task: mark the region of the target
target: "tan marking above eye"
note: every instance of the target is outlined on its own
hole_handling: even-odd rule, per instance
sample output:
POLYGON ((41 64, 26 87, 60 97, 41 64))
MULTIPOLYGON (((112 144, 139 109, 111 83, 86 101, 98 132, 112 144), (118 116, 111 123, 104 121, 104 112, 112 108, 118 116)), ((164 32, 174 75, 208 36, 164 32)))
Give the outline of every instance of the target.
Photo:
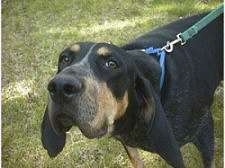
POLYGON ((70 50, 75 52, 79 52, 81 48, 79 44, 75 44, 71 46, 70 49, 70 50))
POLYGON ((97 54, 100 56, 107 56, 111 54, 111 51, 106 47, 102 47, 97 50, 97 54))

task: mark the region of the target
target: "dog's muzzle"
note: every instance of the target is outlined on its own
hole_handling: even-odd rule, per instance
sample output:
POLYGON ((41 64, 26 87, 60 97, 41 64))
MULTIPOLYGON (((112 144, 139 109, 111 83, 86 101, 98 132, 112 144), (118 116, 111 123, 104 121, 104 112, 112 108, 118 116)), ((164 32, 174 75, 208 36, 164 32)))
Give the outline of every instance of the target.
POLYGON ((54 130, 57 134, 67 131, 74 125, 78 126, 84 135, 89 138, 101 137, 103 135, 107 132, 107 124, 104 113, 102 112, 103 108, 99 104, 100 102, 98 98, 100 93, 104 94, 103 93, 99 83, 95 80, 93 74, 92 76, 90 72, 84 71, 88 69, 75 69, 76 67, 73 69, 68 68, 66 71, 63 71, 58 74, 50 81, 48 85, 48 89, 50 97, 49 102, 48 108, 49 117, 51 124, 54 130))
POLYGON ((48 87, 49 94, 51 98, 50 97, 49 108, 49 117, 52 125, 56 133, 60 134, 59 133, 67 131, 75 124, 75 120, 71 110, 71 109, 75 110, 71 107, 71 104, 73 104, 74 99, 80 95, 84 89, 84 85, 81 79, 80 79, 69 74, 58 74, 49 82, 48 87))
POLYGON ((81 131, 86 137, 91 138, 99 138, 108 133, 110 134, 113 130, 114 120, 121 116, 125 111, 128 103, 126 95, 122 100, 117 100, 113 95, 110 89, 108 88, 107 83, 99 80, 90 69, 88 65, 84 67, 78 64, 67 68, 59 73, 49 82, 48 89, 50 96, 48 107, 49 119, 53 128, 58 135, 62 132, 68 131, 72 126, 78 126, 81 131))

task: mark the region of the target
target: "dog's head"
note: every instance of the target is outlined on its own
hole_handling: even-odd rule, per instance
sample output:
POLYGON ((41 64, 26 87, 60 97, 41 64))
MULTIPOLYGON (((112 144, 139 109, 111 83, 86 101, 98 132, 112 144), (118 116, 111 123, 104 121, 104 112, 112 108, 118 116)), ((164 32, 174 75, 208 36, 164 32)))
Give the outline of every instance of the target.
POLYGON ((78 126, 84 135, 89 138, 93 138, 100 137, 112 131, 113 127, 114 121, 120 118, 125 113, 129 103, 128 99, 129 77, 128 70, 129 60, 125 51, 113 45, 105 43, 77 43, 67 48, 60 54, 58 64, 58 72, 48 84, 49 98, 48 104, 42 125, 42 141, 47 150, 51 144, 49 139, 53 140, 57 138, 62 140, 58 147, 48 150, 50 155, 54 156, 58 148, 63 148, 65 139, 65 132, 69 130, 74 125, 78 126))
POLYGON ((143 118, 146 122, 149 122, 156 108, 157 103, 154 97, 159 88, 160 67, 155 59, 150 58, 146 62, 146 57, 139 51, 130 52, 111 44, 105 43, 76 43, 63 51, 59 56, 58 71, 52 80, 48 83, 49 100, 42 124, 42 141, 50 156, 56 156, 63 148, 65 144, 66 132, 74 125, 78 127, 85 136, 89 138, 96 138, 112 132, 116 121, 122 118, 127 112, 130 106, 144 109, 143 118), (151 79, 151 82, 146 78, 151 79))
POLYGON ((85 136, 89 138, 101 137, 103 135, 112 130, 114 121, 122 116, 125 112, 128 105, 128 95, 127 91, 129 83, 127 68, 127 63, 123 56, 127 54, 123 50, 119 49, 112 45, 106 44, 78 43, 66 49, 60 54, 58 66, 58 72, 48 84, 48 88, 50 96, 48 106, 49 120, 55 132, 59 134, 68 130, 73 124, 77 125, 85 136))

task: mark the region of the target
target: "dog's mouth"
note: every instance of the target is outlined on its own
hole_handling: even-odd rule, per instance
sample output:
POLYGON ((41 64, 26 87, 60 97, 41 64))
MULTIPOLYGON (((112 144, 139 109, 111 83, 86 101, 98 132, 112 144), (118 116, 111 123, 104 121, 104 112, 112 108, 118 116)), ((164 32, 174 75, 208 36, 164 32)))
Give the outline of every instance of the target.
POLYGON ((58 124, 58 128, 60 132, 66 132, 70 130, 73 125, 75 125, 75 123, 72 118, 72 117, 66 114, 60 114, 56 117, 56 121, 58 124))
POLYGON ((51 111, 50 114, 56 114, 51 117, 51 122, 54 129, 57 134, 61 134, 63 132, 68 132, 73 126, 77 126, 80 130, 84 136, 90 139, 96 138, 100 138, 104 136, 104 135, 108 133, 108 127, 106 123, 101 126, 100 128, 96 128, 92 126, 90 121, 87 120, 89 119, 83 120, 79 120, 78 118, 80 117, 74 117, 77 115, 72 114, 69 112, 64 112, 62 113, 58 111, 65 111, 65 108, 64 110, 60 108, 55 104, 53 105, 56 105, 52 108, 50 109, 58 109, 55 111, 51 111))
MULTIPOLYGON (((76 126, 78 126, 78 127, 84 136, 90 139, 96 138, 100 138, 104 136, 108 132, 108 128, 107 125, 104 125, 102 128, 96 129, 92 127, 91 127, 89 123, 78 123, 76 126)), ((65 114, 61 114, 56 117, 57 128, 57 132, 67 132, 74 126, 75 126, 75 123, 71 116, 69 116, 65 114)))
POLYGON ((90 139, 99 138, 100 138, 107 134, 108 132, 108 127, 105 125, 102 127, 98 129, 95 129, 88 124, 83 124, 79 126, 79 128, 84 136, 90 139))

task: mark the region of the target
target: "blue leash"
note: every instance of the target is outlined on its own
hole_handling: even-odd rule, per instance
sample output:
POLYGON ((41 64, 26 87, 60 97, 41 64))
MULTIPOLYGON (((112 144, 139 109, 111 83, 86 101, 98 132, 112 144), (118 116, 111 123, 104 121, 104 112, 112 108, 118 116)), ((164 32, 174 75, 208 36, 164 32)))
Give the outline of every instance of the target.
POLYGON ((160 88, 161 90, 164 82, 165 70, 165 62, 166 52, 160 48, 156 48, 150 47, 148 48, 147 48, 143 50, 146 54, 151 55, 149 54, 154 54, 154 56, 156 56, 159 61, 159 62, 161 69, 160 84, 160 88))

